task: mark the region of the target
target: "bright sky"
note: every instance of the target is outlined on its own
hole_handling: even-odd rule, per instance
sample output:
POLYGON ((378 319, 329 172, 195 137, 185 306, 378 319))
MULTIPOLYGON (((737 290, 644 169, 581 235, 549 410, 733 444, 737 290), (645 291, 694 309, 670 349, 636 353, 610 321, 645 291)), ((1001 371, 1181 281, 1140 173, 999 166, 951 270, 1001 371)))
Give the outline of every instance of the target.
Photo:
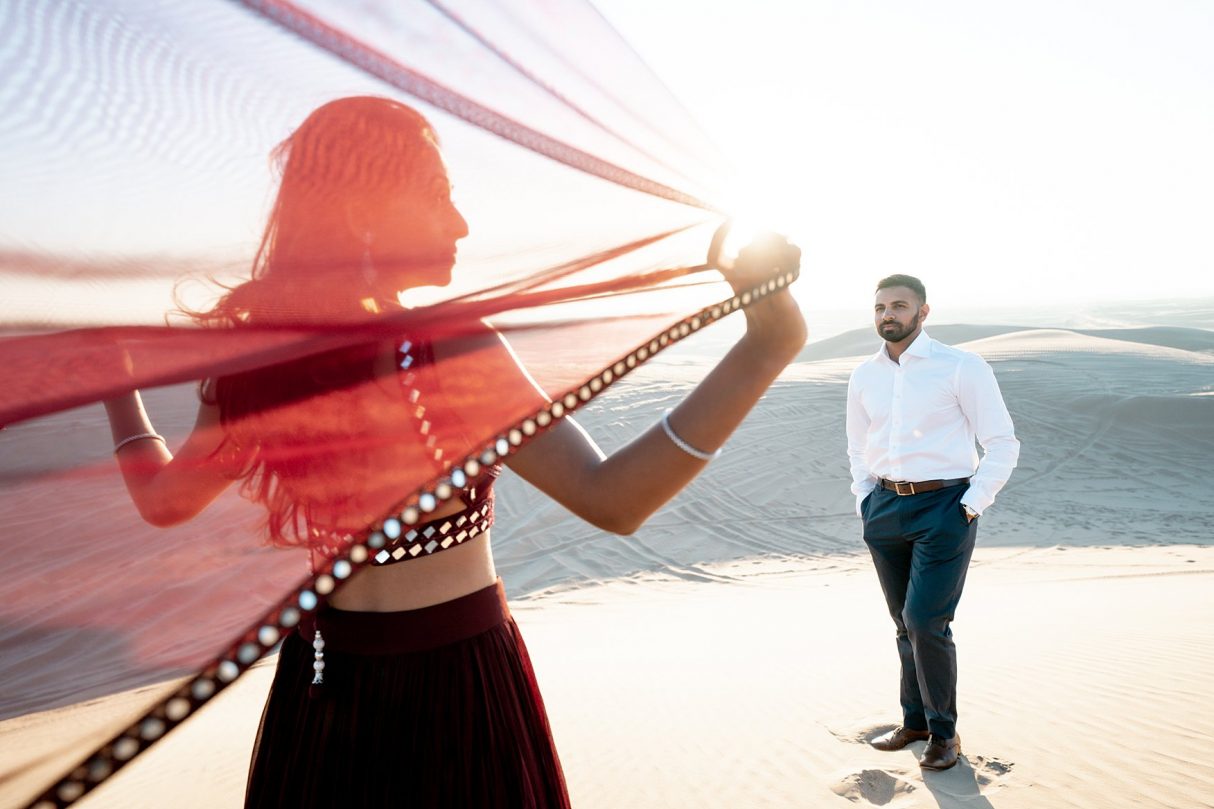
MULTIPOLYGON (((923 277, 937 312, 954 320, 983 320, 977 307, 1214 295, 1214 46, 1214 4, 1208 0, 1023 0, 1014 4, 963 0, 593 0, 735 162, 748 186, 724 202, 790 233, 804 248, 804 278, 795 291, 808 308, 867 311, 875 280, 894 271, 923 277)), ((0 241, 10 248, 41 247, 156 254, 202 245, 218 255, 254 249, 271 194, 266 152, 318 102, 344 93, 383 91, 373 80, 284 36, 273 38, 237 6, 221 4, 192 16, 150 0, 73 4, 87 35, 63 53, 33 54, 7 97, 19 122, 0 137, 0 241), (95 76, 105 93, 64 94, 56 83, 71 75, 95 76), (139 58, 116 85, 105 85, 114 52, 139 58), (155 36, 126 41, 123 14, 139 19, 155 36), (199 101, 201 75, 221 89, 215 109, 199 101), (66 60, 63 71, 38 71, 47 60, 66 60), (232 118, 240 103, 262 114, 232 118), (265 62, 249 71, 250 52, 265 62)), ((574 195, 585 179, 441 117, 460 204, 475 228, 463 252, 499 264, 528 237, 516 260, 538 262, 549 239, 562 251, 597 244, 585 232, 609 224, 630 239, 662 228, 633 193, 596 187, 597 217, 574 195), (511 213, 531 222, 542 209, 544 228, 525 230, 511 213)), ((146 299, 156 318, 170 305, 170 277, 146 293, 117 283, 95 292, 75 283, 54 291, 39 277, 7 282, 7 310, 70 309, 60 292, 84 292, 78 316, 146 299)), ((590 71, 612 72, 569 38, 590 71)), ((513 75, 491 60, 479 65, 490 78, 513 75)))
POLYGON ((755 183, 753 192, 802 244, 808 261, 798 295, 813 306, 846 307, 858 298, 867 301, 877 277, 904 271, 923 277, 932 299, 966 307, 1062 300, 1139 299, 1214 294, 1214 4, 1203 0, 1022 0, 1013 4, 956 0, 912 4, 895 0, 668 0, 593 0, 755 183))

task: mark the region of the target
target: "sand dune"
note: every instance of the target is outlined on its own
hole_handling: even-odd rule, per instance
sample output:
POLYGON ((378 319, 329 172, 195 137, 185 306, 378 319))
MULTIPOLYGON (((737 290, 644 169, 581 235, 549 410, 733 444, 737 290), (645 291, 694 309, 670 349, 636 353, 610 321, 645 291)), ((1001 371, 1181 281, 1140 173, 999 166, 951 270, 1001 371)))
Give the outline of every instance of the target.
MULTIPOLYGON (((1203 486, 1214 440, 1214 355, 1174 347, 1177 329, 1137 330, 1133 341, 1059 329, 947 326, 930 330, 963 338, 954 343, 987 357, 996 372, 1023 445, 1019 469, 983 524, 982 545, 1073 546, 1209 543, 1214 538, 1205 519, 1214 514, 1214 487, 1203 486)), ((565 511, 512 476, 502 480, 501 520, 494 533, 502 573, 520 594, 647 571, 688 579, 705 578, 702 565, 762 555, 792 555, 830 566, 838 556, 862 552, 850 493, 843 429, 846 376, 877 338, 866 330, 839 336, 838 345, 867 346, 863 354, 796 363, 783 375, 717 461, 677 499, 632 538, 615 540, 569 519, 565 511)), ((598 400, 578 417, 607 450, 650 425, 690 387, 683 364, 665 365, 661 357, 629 379, 625 390, 598 400)))
MULTIPOLYGON (((896 659, 876 582, 862 564, 825 572, 777 559, 711 566, 718 580, 694 582, 646 575, 524 600, 514 605, 543 685, 575 806, 591 809, 626 807, 895 807, 899 809, 1101 809, 1202 807, 1214 791, 1214 718, 1208 710, 1208 689, 1214 675, 1214 631, 1205 619, 1214 607, 1214 549, 981 549, 976 559, 955 631, 961 648, 962 763, 946 773, 922 773, 915 763, 923 743, 897 753, 879 753, 865 743, 890 727, 896 717, 896 659)), ((151 809, 170 803, 179 809, 238 805, 259 704, 271 670, 262 664, 190 723, 86 799, 82 806, 151 809)))
MULTIPOLYGON (((847 374, 877 343, 868 329, 809 345, 705 474, 632 538, 610 537, 585 526, 512 475, 501 480, 494 538, 499 566, 535 659, 577 806, 962 807, 980 809, 1209 806, 1214 790, 1214 628, 1214 492, 1206 475, 1214 449, 1214 332, 1198 328, 1072 329, 943 324, 932 335, 983 354, 996 370, 1023 445, 1020 469, 983 522, 974 565, 956 625, 962 668, 960 729, 967 761, 951 772, 923 775, 913 753, 881 754, 864 743, 896 720, 896 664, 889 622, 862 544, 849 490, 842 422, 847 374)), ((226 806, 238 804, 251 737, 269 670, 263 663, 185 726, 83 802, 92 807, 226 806)), ((578 416, 607 450, 649 426, 702 374, 711 351, 696 342, 650 363, 578 416)), ((87 714, 82 706, 0 722, 0 758, 22 751, 51 751, 55 725, 87 714)), ((14 805, 15 784, 0 785, 0 806, 14 805)), ((121 711, 121 695, 92 708, 121 711)))

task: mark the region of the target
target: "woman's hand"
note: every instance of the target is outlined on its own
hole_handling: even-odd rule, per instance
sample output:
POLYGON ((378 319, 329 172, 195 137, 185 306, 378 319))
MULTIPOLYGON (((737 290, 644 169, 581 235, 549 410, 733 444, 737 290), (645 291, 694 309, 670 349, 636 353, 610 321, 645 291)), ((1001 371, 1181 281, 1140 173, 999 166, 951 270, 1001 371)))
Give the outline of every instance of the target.
MULTIPOLYGON (((804 318, 796 302, 786 287, 753 302, 744 309, 747 325, 747 334, 741 341, 782 366, 793 359, 805 344, 808 334, 804 318)), ((800 264, 801 250, 784 237, 772 232, 757 237, 739 252, 731 267, 723 268, 722 272, 738 295, 770 279, 798 268, 800 264)))

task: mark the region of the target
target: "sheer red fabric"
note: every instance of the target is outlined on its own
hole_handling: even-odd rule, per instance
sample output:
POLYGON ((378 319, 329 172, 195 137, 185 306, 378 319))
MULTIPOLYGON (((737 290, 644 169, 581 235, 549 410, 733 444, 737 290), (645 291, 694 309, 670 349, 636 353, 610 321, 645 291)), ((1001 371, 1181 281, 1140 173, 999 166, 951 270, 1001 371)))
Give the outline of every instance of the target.
POLYGON ((0 425, 5 574, 0 581, 0 733, 17 741, 30 722, 56 722, 57 709, 121 693, 121 708, 79 711, 38 743, 4 744, 0 759, 2 805, 69 805, 191 715, 309 615, 344 579, 427 510, 666 347, 789 281, 790 277, 738 297, 705 265, 704 252, 720 218, 711 201, 728 177, 709 140, 591 5, 577 0, 498 4, 441 0, 382 3, 266 0, 184 7, 146 0, 15 0, 0 7, 0 95, 7 113, 0 135, 0 320, 0 425), (199 515, 171 528, 152 527, 135 511, 116 467, 101 401, 140 389, 156 428, 176 450, 190 433, 203 402, 220 403, 227 439, 215 454, 238 481, 199 515), (306 122, 336 106, 421 115, 415 129, 356 116, 305 138, 306 122), (335 547, 315 572, 297 545, 335 547), (427 359, 406 368, 394 348, 426 346, 427 359))

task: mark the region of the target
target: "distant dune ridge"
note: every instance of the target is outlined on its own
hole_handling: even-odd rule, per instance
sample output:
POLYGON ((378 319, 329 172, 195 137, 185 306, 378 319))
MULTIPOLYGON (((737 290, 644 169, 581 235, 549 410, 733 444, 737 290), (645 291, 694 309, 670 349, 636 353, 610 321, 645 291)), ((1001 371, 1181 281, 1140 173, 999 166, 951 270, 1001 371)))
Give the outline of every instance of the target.
MULTIPOLYGON (((809 344, 701 478, 631 538, 610 537, 584 525, 511 474, 501 480, 494 538, 498 565, 535 659, 574 798, 578 807, 916 807, 1026 809, 1211 806, 1214 786, 1214 569, 1214 484, 1214 331, 1198 327, 1062 328, 929 324, 932 337, 983 355, 995 369, 1022 443, 1020 467, 980 526, 979 545, 955 626, 961 666, 959 729, 967 759, 953 771, 924 775, 914 763, 917 749, 881 755, 865 742, 898 720, 894 635, 863 545, 850 491, 843 432, 846 379, 852 368, 879 344, 870 328, 809 344)), ((263 663, 195 719, 81 804, 88 807, 237 806, 258 713, 271 668, 263 663)), ((659 357, 578 414, 578 418, 608 451, 652 425, 707 369, 695 344, 659 357)), ((122 706, 115 698, 0 722, 0 752, 42 744, 57 724, 122 706)))
MULTIPOLYGON (((1214 331, 1196 328, 1169 326, 1145 326, 1134 328, 1081 329, 1064 329, 1074 334, 1111 340, 1117 340, 1197 352, 1214 353, 1214 331)), ((870 328, 851 331, 807 345, 798 357, 798 361, 808 362, 870 354, 876 351, 880 340, 870 328)), ((1032 331, 1056 331, 1021 326, 999 325, 930 324, 927 329, 933 338, 951 345, 960 345, 1003 335, 1024 335, 1032 331)))

